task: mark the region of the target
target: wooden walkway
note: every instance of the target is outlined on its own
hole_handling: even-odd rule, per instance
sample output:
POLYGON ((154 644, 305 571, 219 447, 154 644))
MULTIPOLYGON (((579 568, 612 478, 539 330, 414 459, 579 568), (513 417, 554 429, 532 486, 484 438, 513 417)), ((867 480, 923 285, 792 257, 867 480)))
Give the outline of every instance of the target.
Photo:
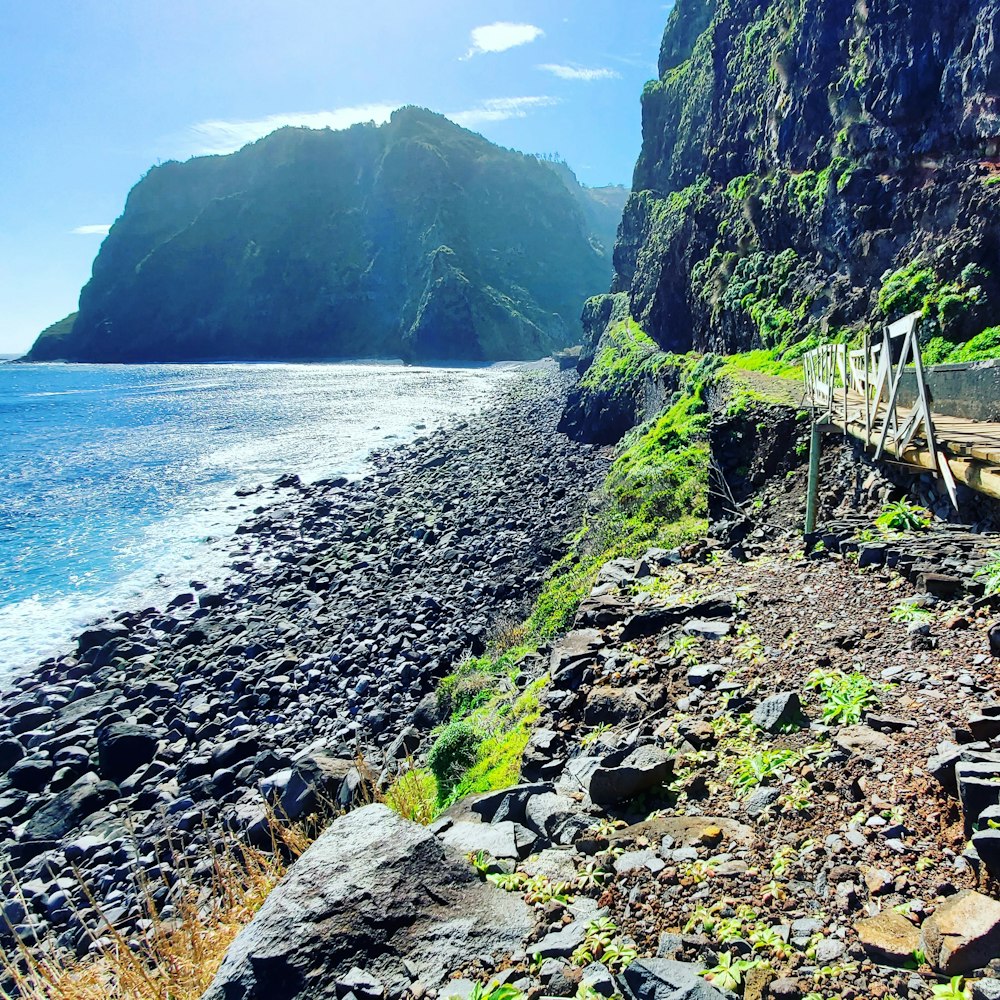
MULTIPOLYGON (((944 453, 955 480, 992 497, 1000 499, 1000 424, 973 421, 932 412, 937 449, 944 453)), ((833 403, 827 423, 845 432, 874 450, 881 441, 884 419, 881 415, 873 424, 871 436, 866 435, 865 395, 849 389, 840 388, 833 390, 833 403)), ((891 434, 887 437, 885 451, 901 462, 922 469, 938 472, 926 440, 919 433, 901 452, 897 453, 891 434)), ((911 408, 897 407, 897 421, 904 425, 913 412, 911 408)))
MULTIPOLYGON (((861 350, 849 350, 841 343, 822 344, 803 355, 807 398, 814 414, 814 443, 823 426, 842 430, 873 450, 877 459, 887 455, 910 466, 931 471, 941 479, 954 506, 958 507, 956 482, 1000 500, 1000 423, 979 422, 934 412, 921 354, 919 331, 923 315, 916 311, 874 333, 867 332, 861 350), (908 379, 916 387, 913 406, 903 406, 903 383, 908 379)), ((816 467, 816 456, 811 457, 811 473, 816 467)))

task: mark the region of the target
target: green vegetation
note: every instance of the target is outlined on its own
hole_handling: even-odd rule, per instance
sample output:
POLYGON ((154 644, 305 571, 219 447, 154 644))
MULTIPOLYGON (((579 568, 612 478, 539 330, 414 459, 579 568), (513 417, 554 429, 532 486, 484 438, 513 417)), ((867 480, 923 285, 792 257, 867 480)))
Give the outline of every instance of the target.
POLYGON ((485 988, 482 983, 476 983, 470 995, 470 1000, 522 1000, 524 994, 511 984, 501 984, 494 980, 485 988))
POLYGON ((802 356, 788 357, 792 352, 785 350, 773 349, 762 349, 726 356, 726 369, 732 368, 748 372, 758 372, 765 374, 800 380, 804 378, 803 367, 795 362, 802 356))
POLYGON ((886 531, 908 532, 925 530, 931 526, 932 516, 927 509, 905 500, 891 501, 884 505, 882 511, 875 521, 876 526, 886 531))
POLYGON ((719 956, 717 965, 713 968, 701 973, 707 981, 724 991, 736 991, 742 984, 746 973, 761 965, 761 960, 735 959, 731 953, 724 953, 719 956))
POLYGON ((1000 553, 994 553, 986 563, 975 571, 975 578, 983 583, 986 596, 992 596, 1000 593, 1000 553))
POLYGON ((941 363, 967 363, 1000 357, 1000 326, 995 326, 987 329, 963 344, 957 346, 950 350, 941 363))
POLYGON ((576 965, 585 966, 595 961, 599 961, 612 971, 621 971, 639 956, 633 944, 618 936, 618 927, 610 917, 599 917, 587 923, 585 929, 586 935, 583 943, 574 950, 572 960, 576 965))
POLYGON ((964 980, 962 976, 954 976, 946 983, 933 985, 931 989, 934 997, 943 1000, 968 1000, 969 992, 964 985, 964 980))
POLYGON ((936 269, 922 257, 918 257, 904 267, 883 277, 883 283, 878 295, 878 308, 891 321, 913 312, 920 312, 922 317, 921 336, 923 361, 929 364, 972 361, 997 356, 1000 348, 1000 328, 990 327, 963 344, 958 342, 966 329, 970 316, 986 301, 982 283, 989 276, 982 268, 972 265, 965 268, 956 280, 944 281, 936 269))
POLYGON ((494 678, 494 685, 485 701, 479 700, 475 707, 461 706, 439 733, 428 755, 427 766, 435 782, 437 805, 442 808, 468 795, 504 787, 517 783, 522 759, 532 728, 541 712, 538 694, 548 681, 544 676, 518 695, 510 682, 520 669, 517 663, 511 664, 506 675, 496 673, 496 662, 487 657, 477 659, 486 676, 494 678), (498 677, 509 680, 506 685, 495 684, 498 677))
POLYGON ((903 601, 893 607, 889 614, 889 620, 904 624, 926 624, 932 622, 934 617, 932 612, 916 604, 907 601, 903 601))
POLYGON ((864 712, 878 704, 880 700, 878 694, 880 686, 860 672, 845 673, 839 670, 818 670, 811 672, 807 687, 819 691, 823 721, 832 724, 854 725, 860 722, 864 712))
POLYGON ((32 360, 137 361, 359 357, 483 360, 535 359, 570 344, 584 298, 611 281, 611 254, 626 192, 607 189, 593 196, 565 166, 504 149, 432 112, 408 106, 394 112, 389 122, 333 131, 282 128, 231 155, 155 165, 130 193, 125 212, 102 245, 98 263, 72 330, 60 323, 42 334, 31 351, 32 360), (386 218, 394 221, 377 240, 371 238, 386 218))
POLYGON ((599 510, 571 540, 571 551, 553 568, 526 626, 530 636, 544 641, 566 630, 602 563, 619 556, 639 556, 650 546, 675 547, 701 536, 707 528, 708 492, 708 447, 703 435, 709 419, 703 399, 704 382, 718 369, 719 359, 709 356, 697 362, 692 358, 674 359, 682 368, 682 389, 666 413, 629 433, 620 444, 620 452, 606 480, 599 510))
MULTIPOLYGON (((437 809, 470 794, 515 784, 533 723, 541 712, 537 694, 548 680, 543 676, 519 694, 515 682, 524 659, 540 644, 566 631, 602 563, 620 556, 638 556, 650 546, 674 547, 701 536, 707 528, 709 452, 704 436, 709 417, 703 398, 704 385, 718 368, 719 360, 711 357, 700 360, 682 359, 683 388, 665 413, 626 436, 605 482, 599 510, 570 541, 570 552, 554 566, 527 621, 485 656, 467 659, 438 685, 438 704, 451 719, 439 732, 428 759, 428 772, 434 780, 437 809)), ((649 338, 631 322, 618 327, 611 349, 595 361, 594 383, 617 384, 650 362, 664 363, 649 338)))
POLYGON ((641 377, 655 373, 673 360, 671 356, 662 352, 654 341, 630 318, 605 332, 605 345, 595 358, 580 382, 581 389, 616 392, 627 390, 641 377))
POLYGON ((788 769, 799 762, 801 756, 791 749, 765 748, 739 758, 736 763, 731 779, 731 783, 739 795, 745 796, 761 785, 784 776, 788 769))

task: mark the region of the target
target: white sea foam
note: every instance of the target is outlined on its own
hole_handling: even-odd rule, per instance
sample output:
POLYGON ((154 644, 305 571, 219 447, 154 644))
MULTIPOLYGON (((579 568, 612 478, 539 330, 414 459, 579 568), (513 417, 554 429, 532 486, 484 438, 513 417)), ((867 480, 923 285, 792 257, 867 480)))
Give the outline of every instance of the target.
POLYGON ((501 366, 479 369, 418 369, 386 364, 290 365, 161 366, 133 369, 86 366, 17 366, 18 387, 0 383, 0 399, 37 407, 67 407, 67 411, 41 409, 38 442, 4 443, 3 408, 0 412, 0 463, 7 461, 6 479, 0 466, 0 506, 11 512, 0 527, 0 643, 0 676, 66 650, 70 639, 85 626, 115 610, 164 604, 195 580, 213 584, 228 576, 234 528, 273 493, 237 499, 234 488, 268 483, 288 471, 307 481, 334 475, 361 475, 371 449, 404 443, 481 408, 518 367, 501 366), (74 394, 90 401, 72 402, 74 394))

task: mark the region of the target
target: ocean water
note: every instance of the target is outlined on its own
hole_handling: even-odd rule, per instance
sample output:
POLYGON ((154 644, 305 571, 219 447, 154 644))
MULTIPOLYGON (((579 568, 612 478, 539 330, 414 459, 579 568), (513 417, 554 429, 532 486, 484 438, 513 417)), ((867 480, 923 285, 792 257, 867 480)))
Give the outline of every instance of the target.
POLYGON ((145 366, 21 365, 0 363, 0 676, 62 650, 78 629, 110 611, 161 603, 194 579, 210 581, 223 573, 231 531, 263 498, 236 499, 234 489, 270 483, 288 471, 308 481, 335 475, 361 475, 371 449, 400 444, 482 408, 518 367, 509 365, 474 368, 418 368, 389 363, 165 365, 145 366))

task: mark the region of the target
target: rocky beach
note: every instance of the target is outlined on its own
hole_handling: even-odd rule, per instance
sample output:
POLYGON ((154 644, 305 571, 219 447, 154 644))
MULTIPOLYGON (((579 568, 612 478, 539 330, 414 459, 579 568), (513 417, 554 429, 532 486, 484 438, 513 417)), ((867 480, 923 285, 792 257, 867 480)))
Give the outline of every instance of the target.
POLYGON ((88 947, 91 929, 103 920, 128 926, 142 916, 135 867, 169 886, 171 866, 202 861, 207 839, 223 828, 269 845, 264 796, 293 822, 316 810, 316 786, 347 804, 361 782, 358 767, 375 772, 416 753, 440 719, 433 695, 436 682, 467 654, 482 652, 495 630, 524 616, 547 568, 562 553, 564 536, 578 524, 590 491, 600 484, 608 463, 593 446, 576 444, 556 431, 570 374, 550 364, 530 368, 486 413, 406 446, 372 454, 373 473, 357 481, 335 480, 304 486, 292 475, 279 480, 280 500, 256 511, 231 540, 232 574, 220 590, 193 584, 162 607, 118 613, 81 633, 75 650, 17 678, 2 700, 2 848, 16 878, 5 881, 7 934, 28 940, 56 937, 70 951, 88 947), (81 882, 96 892, 89 901, 81 882))

